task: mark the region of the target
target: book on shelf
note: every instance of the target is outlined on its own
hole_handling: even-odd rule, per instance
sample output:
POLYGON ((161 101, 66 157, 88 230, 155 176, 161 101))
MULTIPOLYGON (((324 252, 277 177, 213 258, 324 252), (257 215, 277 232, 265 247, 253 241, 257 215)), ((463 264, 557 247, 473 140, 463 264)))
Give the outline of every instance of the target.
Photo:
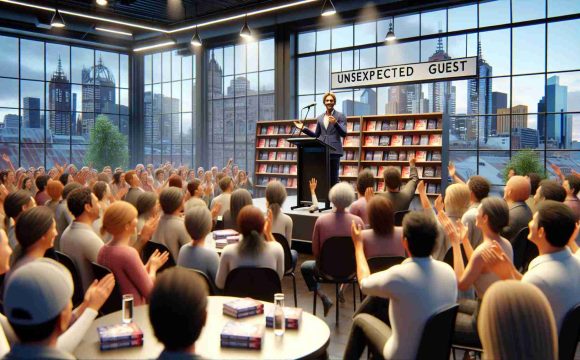
POLYGON ((283 186, 287 186, 288 180, 287 178, 282 178, 280 181, 283 186))
POLYGON ((421 162, 426 161, 427 157, 427 152, 422 150, 419 150, 415 152, 415 157, 416 161, 420 161, 421 162))
POLYGON ((140 339, 134 339, 115 341, 110 341, 100 342, 100 350, 103 351, 117 349, 133 347, 139 347, 143 345, 143 338, 138 338, 140 339))
POLYGON ((427 120, 425 119, 416 119, 415 122, 414 126, 414 130, 426 130, 427 128, 427 120))
POLYGON ((289 173, 295 175, 297 174, 297 166, 296 164, 292 164, 290 167, 289 173))
POLYGON ((404 178, 409 178, 410 174, 410 166, 403 166, 401 172, 401 177, 404 178))
POLYGON ((420 145, 420 135, 413 135, 412 138, 412 145, 420 145))
POLYGON ((400 120, 398 121, 397 130, 405 130, 405 120, 400 120))
POLYGON ((345 160, 355 160, 355 151, 352 151, 350 150, 345 152, 345 160))
POLYGON ((412 136, 408 135, 405 135, 403 139, 403 146, 407 146, 412 145, 412 136))
POLYGON ((422 166, 417 166, 416 168, 418 176, 420 179, 423 175, 423 170, 424 170, 422 166))
POLYGON ((276 152, 274 151, 270 152, 268 154, 268 160, 272 161, 275 160, 276 160, 276 152))
POLYGON ((258 141, 258 145, 257 147, 261 148, 265 147, 266 141, 266 139, 262 138, 261 137, 258 141))
POLYGON ((442 171, 440 166, 436 167, 435 168, 435 177, 441 177, 442 175, 442 171))
POLYGON ((407 161, 407 153, 404 151, 400 151, 398 154, 398 159, 396 160, 401 161, 407 161))
POLYGON ((286 158, 286 153, 284 152, 277 152, 276 159, 276 160, 280 161, 281 160, 285 160, 286 158))
POLYGON ((396 151, 392 150, 388 152, 388 161, 397 161, 398 159, 398 153, 396 151))
POLYGON ((372 160, 375 161, 381 161, 383 156, 383 152, 381 151, 374 151, 373 157, 372 160))
POLYGON ((297 152, 293 152, 292 155, 292 160, 297 160, 297 152))
POLYGON ((391 141, 391 146, 402 146, 403 144, 403 135, 393 135, 391 141))
POLYGON ((367 122, 366 130, 369 131, 375 131, 376 125, 376 121, 374 120, 372 120, 367 122))
POLYGON ((377 176, 382 177, 383 175, 384 170, 389 166, 380 165, 382 166, 378 166, 377 175, 377 176))
POLYGON ((365 136, 365 141, 364 145, 367 146, 374 146, 378 145, 378 137, 376 136, 365 136))
POLYGON ((439 151, 432 151, 431 153, 431 157, 430 161, 441 161, 441 152, 439 151))
POLYGON ((267 171, 270 173, 276 173, 280 172, 278 170, 278 165, 272 165, 270 169, 267 171))
POLYGON ((261 177, 259 180, 259 185, 267 185, 269 180, 268 177, 261 177))
POLYGON ((261 349, 261 347, 265 331, 265 324, 255 324, 235 321, 231 321, 226 323, 220 334, 220 342, 222 347, 246 348, 251 349, 261 349))
POLYGON ((387 120, 383 120, 385 121, 382 121, 381 126, 381 130, 384 131, 389 130, 389 122, 387 120))
POLYGON ((384 184, 384 180, 380 180, 376 183, 376 187, 375 190, 378 191, 384 191, 385 187, 384 184))
POLYGON ((266 172, 266 164, 260 164, 258 168, 258 173, 262 173, 266 172))
POLYGON ((261 125, 260 128, 260 135, 265 135, 267 132, 267 126, 261 125))
POLYGON ((374 151, 370 150, 367 150, 365 153, 365 160, 368 161, 372 161, 374 157, 374 151))
POLYGON ((274 139, 269 139, 269 145, 267 146, 271 147, 275 147, 279 146, 278 143, 279 145, 279 140, 280 140, 282 139, 278 139, 272 138, 274 139))
POLYGON ((347 132, 349 132, 353 131, 354 127, 354 123, 352 122, 347 122, 347 132))
POLYGON ((441 134, 432 134, 430 135, 429 136, 429 145, 437 146, 441 146, 442 142, 441 134))
POLYGON ((143 332, 136 323, 133 322, 129 323, 123 323, 111 325, 101 326, 97 328, 99 339, 101 343, 106 342, 118 342, 128 340, 134 340, 143 339, 143 332))
POLYGON ((360 142, 360 138, 356 136, 347 136, 344 138, 343 145, 346 146, 359 146, 360 142))
MULTIPOLYGON (((299 329, 301 323, 303 310, 301 308, 285 307, 283 308, 285 320, 285 329, 299 329)), ((268 304, 265 310, 266 328, 273 328, 274 318, 273 316, 275 308, 272 304, 268 304)))
POLYGON ((443 121, 440 117, 438 120, 437 118, 436 127, 438 129, 442 129, 442 121, 443 121))
POLYGON ((389 123, 389 130, 397 130, 398 128, 398 122, 395 120, 390 120, 389 123))
POLYGON ((420 138, 420 145, 428 145, 429 141, 429 139, 428 135, 421 135, 420 138))
POLYGON ((412 119, 407 119, 405 123, 405 130, 413 130, 414 126, 414 120, 412 119))
POLYGON ((437 120, 433 119, 429 119, 427 125, 427 129, 437 129, 437 120))
POLYGON ((357 132, 360 131, 360 123, 359 121, 355 121, 353 127, 353 131, 357 132))
POLYGON ((274 127, 273 125, 269 125, 267 128, 267 135, 271 135, 274 134, 274 127))
POLYGON ((432 183, 428 183, 427 186, 427 193, 431 193, 433 194, 438 193, 436 184, 432 183))
POLYGON ((261 151, 263 152, 259 152, 259 160, 268 160, 268 152, 267 152, 261 151))
POLYGON ((290 172, 290 166, 289 164, 285 164, 283 167, 283 171, 281 171, 285 174, 289 174, 290 172))
POLYGON ((424 167, 423 176, 426 177, 434 177, 435 175, 435 171, 433 167, 431 166, 426 166, 424 167))
POLYGON ((411 150, 407 150, 407 161, 409 161, 415 157, 415 151, 411 150))
POLYGON ((384 136, 380 136, 378 145, 381 146, 389 146, 390 144, 390 136, 386 135, 382 135, 384 136))

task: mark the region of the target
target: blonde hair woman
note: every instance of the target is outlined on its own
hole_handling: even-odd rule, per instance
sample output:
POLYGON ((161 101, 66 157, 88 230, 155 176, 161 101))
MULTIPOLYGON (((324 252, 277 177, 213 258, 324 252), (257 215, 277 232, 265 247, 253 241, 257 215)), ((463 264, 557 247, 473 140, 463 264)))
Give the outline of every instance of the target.
POLYGON ((524 359, 528 360, 537 359, 547 360, 558 359, 557 338, 555 321, 549 304, 543 293, 536 287, 530 284, 514 280, 498 281, 488 289, 482 303, 478 321, 478 328, 484 352, 484 359, 524 359))
POLYGON ((100 249, 97 259, 97 263, 110 269, 113 273, 123 294, 133 294, 136 306, 146 303, 153 286, 157 270, 168 260, 169 252, 160 253, 156 251, 152 254, 147 264, 143 265, 137 251, 130 244, 131 237, 137 230, 137 211, 133 205, 123 201, 117 201, 109 206, 103 216, 103 222, 101 233, 110 233, 113 239, 100 249))

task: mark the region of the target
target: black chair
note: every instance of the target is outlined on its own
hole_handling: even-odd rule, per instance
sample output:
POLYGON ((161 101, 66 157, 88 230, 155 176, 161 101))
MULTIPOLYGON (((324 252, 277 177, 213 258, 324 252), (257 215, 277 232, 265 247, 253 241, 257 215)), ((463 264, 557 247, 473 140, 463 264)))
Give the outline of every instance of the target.
POLYGON ((522 274, 526 272, 529 266, 530 262, 538 256, 539 256, 539 251, 536 245, 530 241, 527 241, 526 246, 524 258, 524 262, 522 266, 522 274))
POLYGON ((293 261, 292 256, 292 252, 289 245, 287 240, 284 235, 277 233, 272 233, 275 239, 282 247, 284 251, 284 258, 285 270, 284 276, 288 276, 292 277, 294 293, 294 299, 295 307, 299 306, 298 305, 297 300, 296 279, 294 274, 296 265, 293 261))
POLYGON ((405 210, 401 211, 398 211, 394 212, 394 225, 397 226, 402 226, 403 219, 406 214, 410 212, 410 210, 405 210))
MULTIPOLYGON (((105 302, 99 311, 101 315, 105 315, 114 312, 118 311, 122 309, 122 296, 119 284, 116 282, 114 288, 109 297, 105 302)), ((100 265, 95 262, 91 262, 94 275, 97 280, 101 279, 112 272, 107 267, 100 265)))
POLYGON ((571 309, 566 315, 563 320, 559 335, 559 360, 571 360, 575 358, 575 354, 580 337, 580 303, 579 303, 571 309))
POLYGON ((213 296, 217 294, 216 289, 214 285, 206 273, 197 269, 187 268, 183 268, 191 272, 196 274, 201 277, 207 286, 208 294, 209 296, 213 296))
MULTIPOLYGON (((453 264, 454 258, 453 253, 453 249, 451 246, 446 253, 443 261, 448 264, 453 268, 453 264)), ((466 266, 468 262, 468 260, 464 249, 462 245, 460 246, 463 260, 464 265, 466 266)))
POLYGON ((430 317, 426 323, 423 330, 416 358, 419 359, 449 359, 450 355, 455 323, 459 305, 454 304, 439 311, 430 317))
POLYGON ((238 267, 229 272, 227 276, 223 292, 225 296, 246 297, 250 297, 259 300, 272 302, 274 298, 274 294, 282 292, 281 282, 277 272, 271 268, 253 267, 238 267))
POLYGON ((523 267, 525 261, 526 249, 528 245, 529 240, 527 239, 529 232, 529 228, 525 227, 520 230, 510 241, 512 245, 513 251, 513 261, 515 268, 521 271, 523 267))
POLYGON ((74 308, 82 303, 84 299, 84 291, 81 279, 77 268, 73 261, 70 257, 63 253, 55 250, 56 260, 68 269, 71 274, 73 281, 74 286, 74 290, 72 299, 74 308))
MULTIPOLYGON (((336 290, 336 323, 338 326, 339 320, 339 284, 353 284, 353 301, 354 311, 356 311, 356 293, 355 284, 357 283, 356 274, 356 262, 354 253, 354 246, 351 237, 331 237, 324 241, 316 266, 315 274, 317 283, 330 283, 335 284, 336 290)), ((316 315, 316 302, 318 293, 315 288, 313 298, 313 314, 316 315)))
POLYGON ((169 268, 174 267, 176 263, 168 249, 165 245, 158 243, 153 242, 149 241, 143 246, 142 253, 142 257, 143 263, 147 263, 148 260, 155 250, 157 250, 162 253, 166 251, 170 254, 167 261, 159 270, 158 268, 157 274, 169 268))
POLYGON ((371 273, 374 273, 386 270, 395 265, 402 263, 405 259, 405 257, 397 256, 381 256, 377 257, 374 257, 367 259, 368 265, 371 273))

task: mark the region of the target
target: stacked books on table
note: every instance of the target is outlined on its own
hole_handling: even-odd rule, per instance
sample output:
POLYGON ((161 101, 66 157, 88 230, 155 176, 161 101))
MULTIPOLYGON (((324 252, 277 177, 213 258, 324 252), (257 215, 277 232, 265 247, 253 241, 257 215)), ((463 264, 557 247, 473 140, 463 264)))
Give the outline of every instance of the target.
POLYGON ((238 232, 232 229, 226 229, 224 230, 217 230, 213 232, 213 237, 215 241, 216 248, 222 249, 229 244, 234 244, 240 241, 240 236, 238 232))
POLYGON ((127 324, 118 324, 98 327, 97 330, 100 340, 100 350, 108 350, 122 348, 143 346, 143 333, 136 323, 132 322, 127 324))
MULTIPOLYGON (((285 317, 285 329, 299 329, 302 317, 302 308, 284 307, 283 309, 285 317)), ((265 310, 266 318, 266 327, 270 328, 274 328, 274 318, 273 316, 275 307, 273 305, 269 305, 265 310)))
POLYGON ((244 323, 233 321, 229 321, 224 327, 220 336, 221 342, 221 347, 232 348, 261 349, 262 341, 264 336, 265 330, 264 324, 256 324, 244 323))
POLYGON ((264 304, 256 300, 249 298, 242 298, 230 301, 223 304, 223 314, 236 318, 242 318, 264 313, 264 304))

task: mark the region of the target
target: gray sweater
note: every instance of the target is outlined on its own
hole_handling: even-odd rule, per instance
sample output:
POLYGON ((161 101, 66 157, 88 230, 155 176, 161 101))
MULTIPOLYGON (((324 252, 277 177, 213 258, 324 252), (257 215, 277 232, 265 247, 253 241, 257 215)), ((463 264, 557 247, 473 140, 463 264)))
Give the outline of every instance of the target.
POLYGON ((165 245, 168 248, 171 255, 174 260, 178 260, 179 251, 182 246, 190 242, 191 238, 187 232, 185 227, 183 218, 173 215, 164 214, 159 221, 158 226, 151 240, 153 242, 165 245))

